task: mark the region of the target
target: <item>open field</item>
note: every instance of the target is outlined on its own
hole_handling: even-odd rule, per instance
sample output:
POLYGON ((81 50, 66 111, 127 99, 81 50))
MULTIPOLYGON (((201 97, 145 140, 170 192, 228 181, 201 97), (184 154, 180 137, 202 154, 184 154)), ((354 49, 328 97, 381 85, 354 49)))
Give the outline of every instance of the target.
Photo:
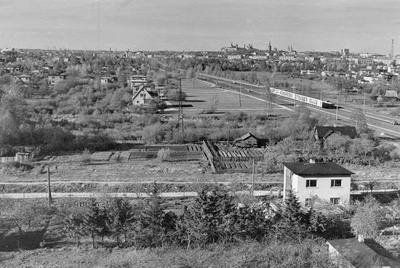
MULTIPOLYGON (((36 167, 30 171, 25 172, 19 171, 6 171, 4 170, 0 172, 1 182, 22 182, 47 181, 47 175, 42 169, 42 165, 49 165, 51 172, 51 179, 52 181, 113 182, 207 182, 250 182, 251 174, 213 174, 207 169, 205 169, 206 163, 197 161, 183 162, 164 162, 154 159, 150 160, 128 161, 94 161, 83 165, 81 154, 54 157, 51 161, 31 163, 36 167)), ((261 174, 256 174, 255 180, 260 181, 276 181, 280 175, 271 175, 261 176, 261 174)))
MULTIPOLYGON (((183 103, 185 106, 183 110, 186 116, 193 116, 201 114, 203 111, 212 109, 213 104, 216 109, 215 113, 212 115, 220 115, 227 112, 235 113, 242 112, 252 115, 260 114, 262 115, 266 113, 266 104, 264 99, 247 95, 247 91, 243 91, 241 95, 236 91, 231 91, 227 89, 222 89, 218 87, 209 87, 212 84, 198 80, 193 81, 187 80, 182 80, 182 89, 187 95, 187 101, 183 103)), ((274 105, 273 114, 284 116, 290 113, 290 111, 274 105)))
MULTIPOLYGON (((156 159, 142 160, 126 160, 118 161, 114 160, 104 161, 93 161, 86 163, 82 163, 82 154, 71 154, 69 155, 57 156, 48 161, 36 162, 31 163, 35 167, 29 171, 10 170, 3 168, 0 171, 1 183, 32 182, 41 182, 45 184, 47 177, 46 171, 43 167, 49 164, 51 173, 51 182, 65 182, 84 183, 103 182, 107 183, 118 182, 132 183, 149 182, 183 183, 190 182, 221 182, 250 183, 251 179, 251 174, 240 173, 230 174, 212 174, 210 170, 206 167, 208 163, 201 161, 171 162, 162 162, 156 159)), ((375 180, 379 181, 381 180, 396 184, 400 184, 400 166, 398 162, 386 167, 362 166, 343 166, 356 173, 352 176, 356 181, 375 180)), ((261 183, 282 181, 283 174, 263 174, 259 173, 255 175, 255 181, 261 183)))

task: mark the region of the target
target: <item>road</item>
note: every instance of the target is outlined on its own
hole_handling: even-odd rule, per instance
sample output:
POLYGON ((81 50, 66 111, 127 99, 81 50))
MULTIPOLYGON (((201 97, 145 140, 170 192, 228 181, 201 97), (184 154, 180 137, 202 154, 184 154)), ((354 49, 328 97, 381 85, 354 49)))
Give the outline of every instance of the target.
MULTIPOLYGON (((63 193, 55 192, 51 194, 52 198, 98 198, 103 197, 106 195, 113 197, 121 197, 134 198, 147 198, 151 196, 147 193, 101 193, 85 192, 63 193)), ((0 198, 21 199, 29 199, 48 198, 48 193, 7 193, 5 194, 0 194, 0 198)), ((198 192, 163 192, 165 193, 160 193, 160 197, 167 198, 173 198, 196 197, 198 192)), ((268 195, 280 196, 282 191, 254 191, 254 196, 270 196, 268 195)), ((247 194, 251 193, 248 191, 237 191, 233 193, 236 195, 247 194)))
MULTIPOLYGON (((63 193, 55 192, 51 194, 53 199, 56 198, 100 198, 106 195, 111 197, 128 198, 148 198, 151 196, 147 193, 101 193, 85 192, 63 193)), ((48 193, 7 193, 5 194, 0 194, 0 198, 19 199, 31 199, 48 198, 48 193)), ((398 189, 377 189, 375 190, 355 190, 351 191, 350 195, 361 195, 373 193, 380 194, 391 194, 400 192, 398 189)), ((160 197, 165 198, 175 198, 196 197, 198 192, 163 192, 165 193, 160 193, 160 197)), ((261 197, 262 196, 275 196, 282 197, 282 191, 278 190, 279 191, 254 191, 253 195, 261 197)), ((237 195, 250 194, 250 191, 237 191, 232 194, 237 195)))

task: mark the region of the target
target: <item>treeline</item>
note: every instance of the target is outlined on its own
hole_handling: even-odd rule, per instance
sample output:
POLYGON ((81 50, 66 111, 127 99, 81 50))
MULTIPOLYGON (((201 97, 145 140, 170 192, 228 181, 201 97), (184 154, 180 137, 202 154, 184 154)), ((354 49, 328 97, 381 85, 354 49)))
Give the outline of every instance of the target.
MULTIPOLYGON (((169 255, 184 250, 189 254, 204 250, 203 254, 211 250, 231 250, 243 252, 244 248, 260 249, 264 248, 270 251, 261 250, 256 254, 248 252, 246 258, 234 261, 246 263, 245 267, 251 267, 252 264, 267 265, 274 267, 302 267, 330 267, 328 253, 324 246, 324 240, 346 238, 361 234, 366 238, 377 238, 383 228, 396 225, 396 216, 399 212, 399 200, 395 199, 392 203, 384 205, 369 196, 365 201, 356 203, 344 207, 327 204, 317 198, 313 198, 313 207, 303 209, 294 195, 290 192, 284 202, 277 200, 262 201, 250 196, 234 196, 221 186, 211 185, 203 185, 198 192, 198 196, 175 211, 166 210, 167 200, 159 197, 156 183, 149 198, 131 200, 123 198, 114 198, 107 196, 97 199, 90 199, 85 207, 76 206, 76 199, 59 199, 49 208, 44 200, 0 200, 0 231, 3 235, 0 241, 4 241, 17 230, 19 235, 35 230, 47 230, 42 245, 56 247, 58 243, 66 244, 65 237, 78 246, 92 244, 93 247, 123 247, 139 249, 152 248, 159 248, 169 255)), ((215 257, 216 262, 223 256, 215 257)))
POLYGON ((330 218, 313 210, 304 211, 294 195, 290 195, 283 206, 274 209, 268 203, 262 202, 245 204, 239 203, 237 198, 228 193, 225 189, 215 186, 208 186, 198 192, 198 196, 178 214, 164 210, 165 203, 154 191, 148 199, 143 199, 133 204, 126 199, 114 198, 106 198, 102 200, 92 199, 87 207, 80 210, 61 206, 59 216, 63 226, 63 232, 68 236, 75 239, 78 247, 83 238, 89 238, 94 246, 107 237, 119 245, 132 246, 138 248, 174 246, 187 248, 200 247, 216 243, 233 243, 247 241, 256 241, 261 242, 274 239, 283 242, 295 240, 299 242, 309 239, 321 237, 328 238, 336 238, 344 236, 350 236, 349 221, 343 220, 338 225, 336 216, 330 218))
POLYGON ((339 164, 373 165, 374 166, 393 161, 399 161, 400 159, 397 149, 394 145, 380 145, 378 141, 370 138, 365 135, 351 140, 349 137, 336 134, 332 134, 322 143, 312 139, 299 141, 289 137, 279 142, 275 145, 266 147, 264 158, 263 166, 268 173, 280 172, 284 169, 282 163, 287 162, 307 162, 311 159, 320 162, 335 162, 339 164))

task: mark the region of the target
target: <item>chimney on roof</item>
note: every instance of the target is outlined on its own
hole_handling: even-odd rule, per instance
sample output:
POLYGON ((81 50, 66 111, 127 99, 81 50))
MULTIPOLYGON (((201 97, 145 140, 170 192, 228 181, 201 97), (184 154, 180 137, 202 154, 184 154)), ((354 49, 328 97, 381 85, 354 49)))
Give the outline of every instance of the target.
POLYGON ((358 238, 358 242, 363 243, 364 241, 364 235, 360 235, 359 233, 358 238))

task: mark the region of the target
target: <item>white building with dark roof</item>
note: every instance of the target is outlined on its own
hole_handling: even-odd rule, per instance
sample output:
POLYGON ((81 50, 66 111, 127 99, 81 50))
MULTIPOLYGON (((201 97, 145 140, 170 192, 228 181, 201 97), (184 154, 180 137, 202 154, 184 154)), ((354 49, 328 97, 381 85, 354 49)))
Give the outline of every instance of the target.
POLYGON ((351 174, 355 174, 335 163, 283 163, 284 167, 284 201, 291 190, 295 194, 302 205, 306 207, 311 205, 316 198, 338 205, 345 205, 349 203, 350 199, 351 174))
POLYGON ((141 106, 142 105, 147 106, 151 100, 156 100, 159 98, 157 93, 147 89, 145 86, 141 86, 137 92, 136 92, 132 98, 132 101, 133 105, 137 106, 141 106))

